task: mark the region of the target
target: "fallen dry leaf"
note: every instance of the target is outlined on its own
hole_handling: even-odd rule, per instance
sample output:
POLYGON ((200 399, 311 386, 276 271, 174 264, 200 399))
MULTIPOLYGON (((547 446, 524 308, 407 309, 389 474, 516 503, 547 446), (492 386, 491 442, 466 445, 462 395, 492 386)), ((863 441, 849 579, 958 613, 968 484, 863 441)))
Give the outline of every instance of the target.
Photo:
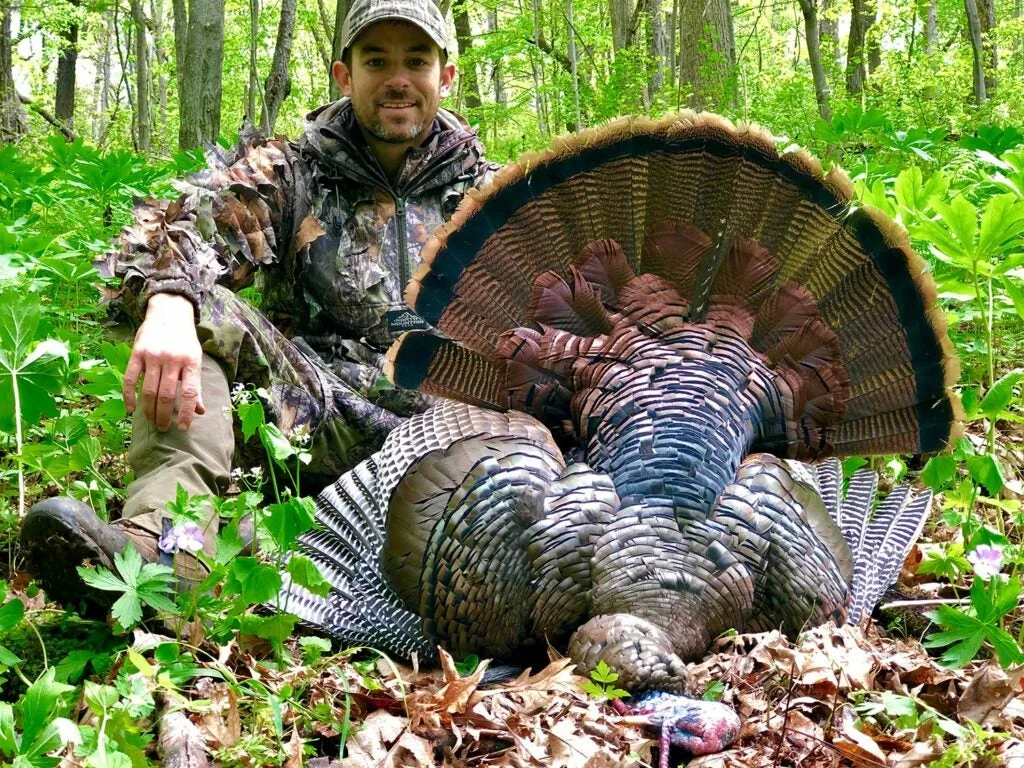
POLYGON ((991 661, 979 669, 963 693, 957 706, 957 715, 961 722, 969 720, 985 726, 994 727, 1000 723, 1003 711, 1021 691, 1021 679, 1024 674, 1024 666, 1008 673, 991 661))

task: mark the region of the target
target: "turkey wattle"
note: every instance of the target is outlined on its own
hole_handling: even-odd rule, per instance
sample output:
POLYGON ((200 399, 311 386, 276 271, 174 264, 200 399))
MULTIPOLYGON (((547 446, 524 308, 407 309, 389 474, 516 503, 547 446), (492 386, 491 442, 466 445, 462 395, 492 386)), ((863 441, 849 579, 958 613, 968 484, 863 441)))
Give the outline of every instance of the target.
POLYGON ((715 636, 730 628, 752 631, 781 627, 790 635, 827 620, 856 621, 868 614, 893 578, 928 513, 930 498, 898 487, 873 514, 874 475, 856 475, 844 501, 838 460, 809 467, 796 460, 879 453, 925 453, 941 450, 955 438, 960 408, 951 390, 958 371, 929 275, 897 225, 875 210, 850 208, 850 184, 837 170, 826 175, 806 153, 778 155, 769 135, 754 127, 735 128, 720 117, 688 113, 660 122, 624 120, 561 142, 502 171, 491 188, 471 197, 424 251, 424 262, 405 294, 409 305, 441 333, 407 333, 390 352, 397 384, 451 399, 395 429, 380 452, 345 475, 318 499, 320 529, 302 538, 301 550, 316 561, 333 586, 325 599, 292 585, 289 607, 304 620, 343 640, 429 660, 440 643, 451 651, 514 659, 549 642, 565 644, 584 672, 603 660, 620 675, 617 683, 644 697, 634 708, 662 726, 663 739, 699 753, 721 749, 739 725, 727 708, 663 697, 686 692, 685 661, 701 656, 715 636))

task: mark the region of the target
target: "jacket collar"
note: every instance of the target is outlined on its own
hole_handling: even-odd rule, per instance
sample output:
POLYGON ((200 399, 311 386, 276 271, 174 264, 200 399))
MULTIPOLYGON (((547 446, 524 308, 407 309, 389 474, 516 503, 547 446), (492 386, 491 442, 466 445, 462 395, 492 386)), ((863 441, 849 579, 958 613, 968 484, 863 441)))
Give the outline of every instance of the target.
POLYGON ((476 135, 458 115, 445 109, 439 109, 431 131, 424 143, 407 153, 401 176, 395 184, 388 178, 370 149, 358 126, 350 100, 346 98, 315 109, 306 116, 304 136, 300 142, 301 152, 318 163, 327 176, 340 176, 406 196, 447 184, 473 167, 484 153, 476 135))

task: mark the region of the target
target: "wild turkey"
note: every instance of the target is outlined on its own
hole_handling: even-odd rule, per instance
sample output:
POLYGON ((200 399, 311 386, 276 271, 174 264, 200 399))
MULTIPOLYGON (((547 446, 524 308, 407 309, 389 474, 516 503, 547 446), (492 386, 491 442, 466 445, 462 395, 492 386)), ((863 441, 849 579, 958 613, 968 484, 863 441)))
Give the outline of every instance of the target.
POLYGON ((564 643, 585 672, 604 659, 633 693, 653 692, 634 706, 663 724, 662 738, 699 753, 720 749, 735 734, 736 716, 662 695, 686 692, 685 661, 700 656, 721 631, 783 628, 789 635, 826 620, 855 621, 868 614, 895 574, 928 513, 930 496, 898 487, 872 516, 875 475, 857 474, 843 502, 841 470, 835 458, 811 468, 797 461, 856 454, 939 452, 954 438, 960 408, 951 388, 958 370, 930 278, 897 225, 875 210, 850 207, 850 182, 836 169, 827 174, 803 151, 779 156, 768 133, 711 115, 686 113, 660 122, 626 119, 570 139, 501 171, 493 187, 469 199, 424 251, 424 262, 406 292, 407 304, 439 331, 407 334, 391 349, 392 375, 397 384, 450 400, 399 426, 378 454, 347 473, 318 499, 320 529, 303 538, 302 550, 319 563, 333 587, 325 600, 292 586, 289 607, 307 622, 349 643, 367 644, 406 657, 434 658, 439 642, 452 651, 514 660, 532 648, 564 643))

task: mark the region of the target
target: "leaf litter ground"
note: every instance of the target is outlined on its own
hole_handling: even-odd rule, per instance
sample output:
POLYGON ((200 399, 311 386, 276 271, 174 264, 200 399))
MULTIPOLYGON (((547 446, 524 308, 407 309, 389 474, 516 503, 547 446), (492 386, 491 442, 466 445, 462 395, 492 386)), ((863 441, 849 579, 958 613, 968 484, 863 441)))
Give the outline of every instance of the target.
MULTIPOLYGON (((730 751, 689 761, 696 768, 754 768, 773 766, 846 766, 915 768, 919 766, 1024 766, 1024 702, 1020 697, 1022 672, 1008 673, 985 662, 958 671, 940 667, 916 641, 887 638, 872 629, 826 625, 806 633, 794 644, 777 632, 734 636, 718 640, 712 654, 691 669, 695 691, 720 680, 723 701, 736 708, 745 723, 740 738, 730 751)), ((569 659, 558 659, 538 672, 492 686, 481 685, 485 664, 462 676, 449 656, 444 656, 442 670, 418 671, 381 660, 373 668, 345 659, 277 671, 234 648, 224 648, 220 659, 235 666, 237 675, 257 680, 283 704, 279 725, 288 768, 424 768, 428 766, 551 766, 562 768, 657 765, 656 736, 618 717, 609 705, 588 697, 569 659), (335 721, 317 723, 302 712, 335 711, 335 721), (289 700, 290 692, 306 691, 301 705, 289 700), (345 735, 348 750, 339 760, 340 738, 345 735)), ((208 703, 190 716, 205 746, 222 765, 260 765, 239 752, 254 703, 241 700, 225 682, 202 680, 195 693, 208 703)), ((685 761, 685 754, 673 755, 673 766, 685 761)))

